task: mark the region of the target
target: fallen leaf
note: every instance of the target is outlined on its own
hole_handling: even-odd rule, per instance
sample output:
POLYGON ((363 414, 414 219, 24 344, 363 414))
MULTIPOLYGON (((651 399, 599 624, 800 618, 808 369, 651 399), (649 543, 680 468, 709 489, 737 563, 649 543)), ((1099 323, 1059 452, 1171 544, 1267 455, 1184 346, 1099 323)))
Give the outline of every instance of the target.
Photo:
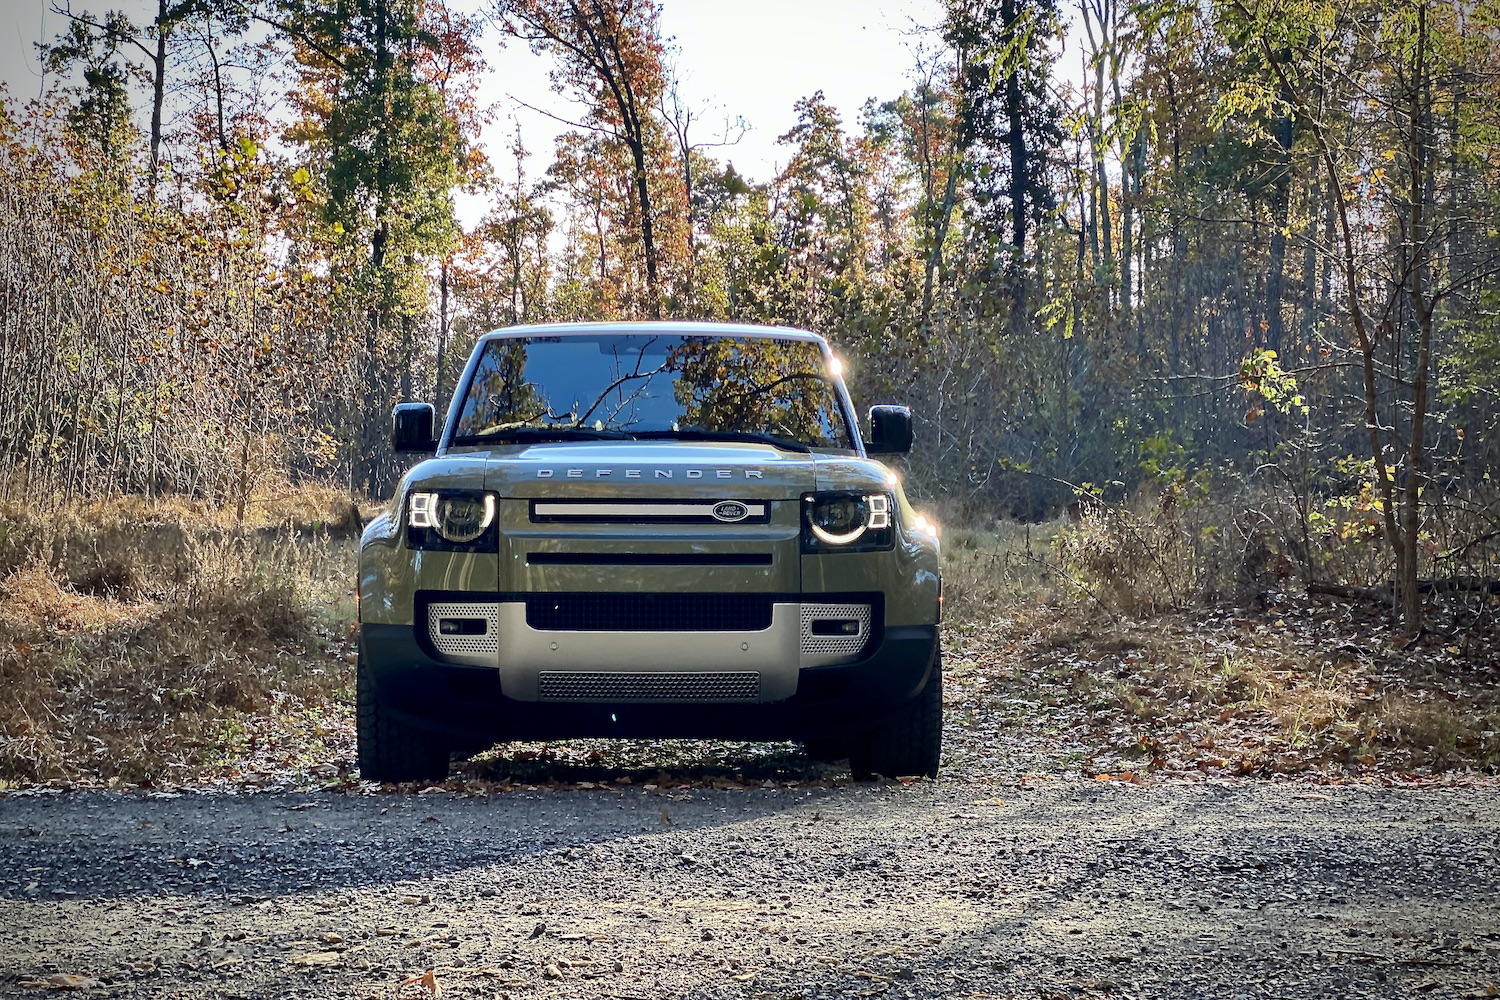
POLYGON ((318 952, 309 952, 292 956, 287 960, 292 964, 307 967, 336 965, 340 960, 341 956, 339 952, 329 951, 322 951, 318 952))
POLYGON ((544 967, 544 976, 549 979, 558 979, 562 978, 562 972, 556 964, 549 964, 544 967))
POLYGON ((405 981, 398 986, 395 994, 398 998, 407 986, 415 985, 428 991, 430 996, 434 997, 441 996, 442 991, 435 977, 435 970, 430 968, 420 976, 413 977, 405 981))
POLYGON ((97 980, 88 977, 71 974, 58 973, 48 977, 45 984, 52 988, 64 990, 89 990, 97 988, 102 988, 103 984, 97 980))

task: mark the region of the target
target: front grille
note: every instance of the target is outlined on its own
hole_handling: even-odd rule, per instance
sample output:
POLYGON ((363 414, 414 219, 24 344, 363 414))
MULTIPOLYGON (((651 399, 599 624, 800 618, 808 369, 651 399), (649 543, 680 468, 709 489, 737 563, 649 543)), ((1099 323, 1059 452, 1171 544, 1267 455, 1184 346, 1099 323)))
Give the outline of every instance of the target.
POLYGON ((526 597, 526 620, 530 628, 547 631, 760 631, 770 628, 772 617, 771 595, 690 593, 681 594, 575 593, 571 594, 533 594, 526 597))
POLYGON ((691 703, 754 702, 758 700, 760 674, 755 672, 643 673, 542 671, 538 674, 540 700, 570 702, 670 702, 691 703))
MULTIPOLYGON (((763 501, 713 500, 699 501, 669 500, 536 500, 532 502, 530 518, 533 522, 679 524, 764 524, 770 521, 770 504, 763 501)), ((657 471, 658 478, 669 478, 661 470, 657 471)))
POLYGON ((527 565, 586 565, 651 566, 723 566, 772 565, 773 559, 771 553, 600 553, 578 552, 529 552, 526 558, 527 565))

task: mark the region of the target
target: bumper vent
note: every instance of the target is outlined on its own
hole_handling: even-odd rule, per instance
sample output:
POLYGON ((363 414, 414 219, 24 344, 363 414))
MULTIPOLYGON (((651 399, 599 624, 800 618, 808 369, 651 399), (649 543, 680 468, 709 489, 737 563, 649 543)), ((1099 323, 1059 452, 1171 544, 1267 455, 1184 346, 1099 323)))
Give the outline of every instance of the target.
POLYGON ((756 702, 759 697, 760 674, 755 672, 634 673, 542 671, 538 676, 540 701, 557 702, 718 703, 731 702, 756 702))
POLYGON ((689 593, 681 594, 577 593, 529 595, 526 600, 526 621, 531 628, 544 631, 761 631, 769 628, 772 620, 772 599, 770 595, 689 593))
POLYGON ((498 605, 493 603, 447 602, 430 604, 427 609, 429 641, 439 654, 456 662, 488 666, 496 665, 498 653, 498 605))
POLYGON ((854 657, 861 652, 871 636, 872 609, 870 604, 817 604, 803 603, 801 607, 801 651, 805 657, 817 658, 821 662, 830 662, 827 658, 845 659, 854 657))

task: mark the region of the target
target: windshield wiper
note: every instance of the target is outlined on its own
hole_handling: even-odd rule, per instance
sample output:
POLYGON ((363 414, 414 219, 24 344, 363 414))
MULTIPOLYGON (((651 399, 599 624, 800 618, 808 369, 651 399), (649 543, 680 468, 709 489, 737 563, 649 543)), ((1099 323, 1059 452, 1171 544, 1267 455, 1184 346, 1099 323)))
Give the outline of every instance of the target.
POLYGON ((647 431, 637 432, 634 437, 641 440, 656 439, 672 439, 710 441, 742 441, 769 444, 781 449, 806 453, 811 453, 809 445, 787 438, 758 432, 725 430, 719 431, 691 428, 679 430, 647 431))
POLYGON ((554 427, 515 427, 499 430, 455 437, 454 444, 466 444, 487 441, 511 441, 527 443, 571 439, 600 440, 632 440, 636 436, 624 431, 583 427, 558 426, 554 427))

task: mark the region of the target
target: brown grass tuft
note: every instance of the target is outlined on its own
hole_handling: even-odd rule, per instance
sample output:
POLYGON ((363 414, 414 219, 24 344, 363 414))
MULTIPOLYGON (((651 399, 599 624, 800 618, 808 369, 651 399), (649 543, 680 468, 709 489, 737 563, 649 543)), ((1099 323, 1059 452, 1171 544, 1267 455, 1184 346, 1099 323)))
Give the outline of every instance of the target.
POLYGON ((1500 772, 1500 642, 1448 645, 1438 636, 1405 648, 1382 610, 1280 595, 1268 606, 1201 605, 1193 610, 1129 615, 1113 602, 1109 616, 1056 566, 1048 578, 998 532, 944 548, 945 591, 950 594, 945 642, 951 692, 947 704, 958 724, 993 731, 1013 749, 1029 756, 1025 769, 1138 774, 1301 775, 1327 781, 1362 776, 1430 776, 1458 771, 1500 772))
POLYGON ((0 514, 0 550, 10 563, 0 581, 0 782, 79 781, 176 782, 243 767, 234 751, 256 741, 243 735, 266 727, 254 719, 290 713, 338 714, 351 682, 347 626, 352 617, 353 542, 311 530, 300 516, 324 509, 331 524, 335 494, 319 493, 273 509, 293 513, 280 529, 227 530, 222 517, 181 502, 159 503, 136 498, 42 515, 11 509, 0 514))

